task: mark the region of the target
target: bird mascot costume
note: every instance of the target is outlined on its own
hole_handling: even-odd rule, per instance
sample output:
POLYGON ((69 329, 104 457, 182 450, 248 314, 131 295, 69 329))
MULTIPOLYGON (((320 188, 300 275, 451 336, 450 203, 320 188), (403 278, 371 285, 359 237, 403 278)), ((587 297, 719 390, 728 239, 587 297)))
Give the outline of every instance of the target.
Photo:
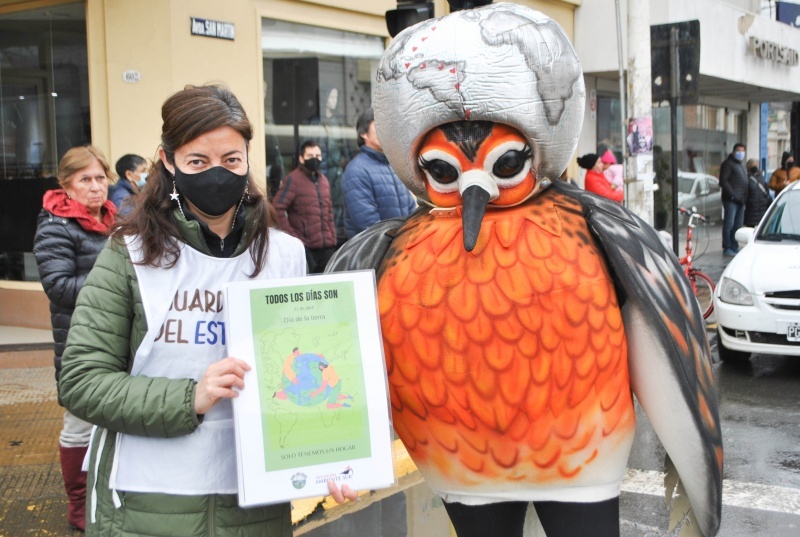
POLYGON ((635 430, 634 394, 638 399, 676 470, 688 502, 680 514, 686 533, 711 537, 717 533, 721 516, 722 448, 719 419, 703 319, 688 281, 652 227, 620 205, 556 180, 575 150, 584 115, 585 92, 579 60, 563 30, 549 17, 518 4, 494 4, 425 21, 403 31, 391 43, 379 64, 374 100, 377 133, 392 167, 423 206, 407 218, 382 221, 345 244, 328 265, 327 271, 375 269, 394 427, 430 487, 441 496, 458 536, 522 536, 532 505, 547 537, 619 535, 619 494, 635 430))

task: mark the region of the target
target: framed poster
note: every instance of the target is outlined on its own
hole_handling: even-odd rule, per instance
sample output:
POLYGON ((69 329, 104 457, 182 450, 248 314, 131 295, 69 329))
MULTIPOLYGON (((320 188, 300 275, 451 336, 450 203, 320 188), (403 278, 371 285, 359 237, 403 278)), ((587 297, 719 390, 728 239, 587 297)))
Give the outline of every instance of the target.
POLYGON ((327 483, 330 479, 358 490, 385 488, 395 483, 391 442, 392 438, 387 381, 377 305, 374 271, 356 271, 296 278, 230 283, 225 287, 229 354, 248 362, 252 369, 245 374, 245 387, 233 401, 238 465, 239 502, 242 507, 328 494, 327 483))

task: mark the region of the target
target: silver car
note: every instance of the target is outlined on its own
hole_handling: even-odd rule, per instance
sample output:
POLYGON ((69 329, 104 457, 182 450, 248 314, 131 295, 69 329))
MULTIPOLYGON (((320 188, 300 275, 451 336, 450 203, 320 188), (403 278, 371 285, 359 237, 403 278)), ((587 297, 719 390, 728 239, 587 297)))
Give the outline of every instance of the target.
MULTIPOLYGON (((721 199, 721 190, 717 178, 704 173, 678 171, 678 207, 694 208, 707 218, 707 223, 723 222, 723 207, 721 199)), ((679 222, 681 226, 686 225, 687 216, 679 215, 679 222)))

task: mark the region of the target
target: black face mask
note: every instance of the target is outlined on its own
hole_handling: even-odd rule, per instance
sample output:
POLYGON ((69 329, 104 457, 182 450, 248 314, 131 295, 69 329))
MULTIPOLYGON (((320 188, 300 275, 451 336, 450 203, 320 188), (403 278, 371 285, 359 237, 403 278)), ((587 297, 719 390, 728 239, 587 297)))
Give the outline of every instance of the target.
POLYGON ((758 169, 757 167, 748 168, 750 173, 755 175, 758 171, 758 169))
POLYGON ((243 175, 239 175, 221 166, 217 166, 195 174, 185 174, 175 165, 175 184, 178 190, 185 198, 206 215, 213 216, 220 216, 242 199, 246 186, 249 172, 243 175))
POLYGON ((314 172, 319 172, 321 165, 321 160, 316 158, 309 158, 304 161, 303 164, 309 171, 314 172))
POLYGON ((793 161, 787 161, 785 167, 787 170, 795 166, 795 162, 793 161))

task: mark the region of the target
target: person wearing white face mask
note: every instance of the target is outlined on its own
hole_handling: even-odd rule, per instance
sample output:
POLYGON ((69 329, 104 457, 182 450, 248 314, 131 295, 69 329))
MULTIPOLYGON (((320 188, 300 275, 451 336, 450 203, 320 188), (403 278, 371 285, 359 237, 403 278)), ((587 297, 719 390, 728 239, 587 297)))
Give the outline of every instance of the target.
POLYGON ((118 215, 123 216, 129 213, 133 207, 131 196, 138 193, 145 186, 149 168, 147 161, 141 156, 133 154, 126 154, 117 161, 115 168, 119 177, 118 182, 109 188, 109 199, 114 203, 118 210, 118 215))
POLYGON ((735 232, 743 226, 745 206, 748 195, 748 175, 744 164, 746 151, 746 146, 740 142, 734 145, 733 151, 722 163, 720 169, 719 183, 721 190, 721 196, 724 208, 724 217, 722 235, 723 256, 732 257, 739 251, 735 238, 735 232))

